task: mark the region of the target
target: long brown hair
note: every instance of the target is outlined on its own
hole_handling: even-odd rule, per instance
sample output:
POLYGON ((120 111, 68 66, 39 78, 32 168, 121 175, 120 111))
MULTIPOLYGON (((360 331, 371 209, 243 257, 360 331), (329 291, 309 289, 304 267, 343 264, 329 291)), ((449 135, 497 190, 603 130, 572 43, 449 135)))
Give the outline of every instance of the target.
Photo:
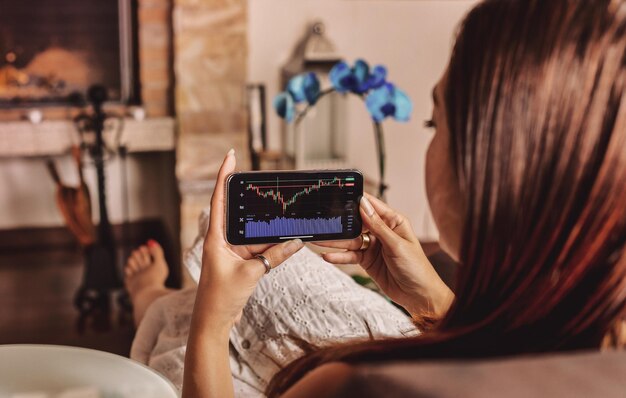
POLYGON ((269 397, 278 396, 315 367, 335 360, 351 363, 434 358, 468 358, 598 348, 606 334, 626 313, 626 8, 624 0, 486 0, 471 11, 462 25, 450 61, 444 103, 450 128, 452 157, 466 208, 456 299, 446 316, 433 329, 417 337, 363 342, 319 350, 294 361, 275 376, 268 387, 269 397))

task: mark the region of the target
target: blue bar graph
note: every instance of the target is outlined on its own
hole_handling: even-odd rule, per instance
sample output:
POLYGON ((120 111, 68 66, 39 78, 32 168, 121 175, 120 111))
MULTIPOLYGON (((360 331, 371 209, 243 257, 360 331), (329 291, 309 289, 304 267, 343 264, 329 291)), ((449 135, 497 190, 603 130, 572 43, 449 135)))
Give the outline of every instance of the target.
POLYGON ((316 218, 314 219, 278 217, 268 221, 252 221, 248 220, 245 225, 245 238, 271 237, 281 237, 314 235, 323 234, 333 234, 342 233, 342 229, 341 216, 331 218, 316 218))

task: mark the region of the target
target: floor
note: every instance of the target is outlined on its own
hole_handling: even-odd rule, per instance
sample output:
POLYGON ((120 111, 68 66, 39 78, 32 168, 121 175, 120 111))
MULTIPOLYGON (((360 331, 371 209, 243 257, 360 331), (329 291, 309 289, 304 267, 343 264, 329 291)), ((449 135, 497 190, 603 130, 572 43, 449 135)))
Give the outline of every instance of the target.
POLYGON ((109 330, 95 331, 93 325, 87 324, 85 330, 81 332, 78 327, 78 313, 73 304, 74 294, 80 285, 82 277, 83 261, 81 252, 77 249, 70 250, 66 249, 58 250, 35 250, 10 253, 0 253, 0 301, 3 305, 0 315, 0 344, 59 344, 91 348, 128 356, 134 333, 134 328, 130 319, 118 319, 116 315, 111 317, 111 326, 109 330))
MULTIPOLYGON (((117 298, 111 299, 112 315, 105 318, 107 322, 88 322, 79 328, 79 312, 74 306, 74 297, 82 282, 84 265, 83 253, 67 229, 60 227, 46 228, 29 228, 0 231, 0 304, 0 344, 59 344, 90 348, 128 356, 134 333, 134 327, 130 314, 119 306, 117 298)), ((170 287, 180 286, 180 253, 175 240, 162 221, 158 219, 150 219, 131 223, 125 226, 113 225, 113 233, 118 251, 118 265, 122 265, 131 250, 150 239, 155 239, 163 245, 170 270, 170 276, 167 282, 170 287)))

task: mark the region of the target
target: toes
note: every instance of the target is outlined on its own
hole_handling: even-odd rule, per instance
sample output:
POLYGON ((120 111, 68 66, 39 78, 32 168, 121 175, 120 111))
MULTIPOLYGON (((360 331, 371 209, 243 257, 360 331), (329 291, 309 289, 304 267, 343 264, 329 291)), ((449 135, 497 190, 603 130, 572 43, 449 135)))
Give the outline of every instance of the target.
POLYGON ((147 268, 148 268, 156 262, 160 261, 164 261, 164 255, 162 247, 154 240, 149 240, 146 245, 143 245, 132 251, 132 252, 128 259, 124 271, 125 277, 131 277, 147 268))
POLYGON ((143 258, 140 250, 138 248, 134 250, 131 253, 129 260, 132 258, 137 266, 141 266, 143 262, 143 258))
POLYGON ((149 252, 152 256, 152 258, 156 261, 164 259, 164 253, 162 248, 159 243, 152 239, 147 242, 149 252))
POLYGON ((148 267, 153 261, 151 257, 150 252, 147 246, 143 245, 138 249, 139 253, 139 258, 140 256, 141 260, 140 264, 142 268, 148 267))
POLYGON ((132 251, 132 257, 135 261, 137 265, 139 271, 147 266, 145 256, 141 249, 141 247, 139 247, 132 251))
POLYGON ((126 275, 130 276, 131 275, 138 271, 138 266, 137 261, 134 255, 131 255, 128 260, 126 265, 125 270, 126 275))
POLYGON ((154 263, 155 259, 163 259, 163 251, 160 245, 156 241, 150 240, 147 245, 143 245, 132 251, 131 255, 130 255, 126 265, 125 274, 129 276, 148 267, 154 263))

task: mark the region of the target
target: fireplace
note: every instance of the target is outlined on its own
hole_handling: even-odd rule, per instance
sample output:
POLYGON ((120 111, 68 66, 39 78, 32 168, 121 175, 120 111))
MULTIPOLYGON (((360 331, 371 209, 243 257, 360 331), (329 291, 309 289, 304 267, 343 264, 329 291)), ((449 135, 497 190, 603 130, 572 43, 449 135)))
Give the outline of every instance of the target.
POLYGON ((70 103, 81 99, 90 85, 97 84, 105 86, 112 102, 131 103, 137 100, 137 55, 136 12, 136 0, 19 0, 0 0, 0 107, 7 107, 70 103))

